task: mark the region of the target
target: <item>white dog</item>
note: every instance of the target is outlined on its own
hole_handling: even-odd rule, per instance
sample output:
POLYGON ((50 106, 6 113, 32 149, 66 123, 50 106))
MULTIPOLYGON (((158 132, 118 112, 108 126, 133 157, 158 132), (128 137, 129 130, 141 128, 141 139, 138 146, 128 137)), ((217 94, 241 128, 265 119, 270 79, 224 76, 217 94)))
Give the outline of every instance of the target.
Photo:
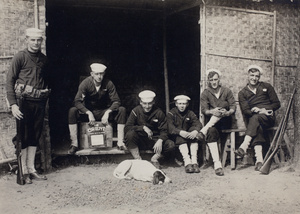
POLYGON ((165 173, 161 170, 156 168, 153 164, 148 161, 144 160, 139 160, 134 159, 130 160, 125 160, 120 163, 116 168, 113 173, 113 174, 116 178, 123 179, 133 179, 143 181, 153 182, 153 184, 172 183, 171 179, 167 177, 165 173))

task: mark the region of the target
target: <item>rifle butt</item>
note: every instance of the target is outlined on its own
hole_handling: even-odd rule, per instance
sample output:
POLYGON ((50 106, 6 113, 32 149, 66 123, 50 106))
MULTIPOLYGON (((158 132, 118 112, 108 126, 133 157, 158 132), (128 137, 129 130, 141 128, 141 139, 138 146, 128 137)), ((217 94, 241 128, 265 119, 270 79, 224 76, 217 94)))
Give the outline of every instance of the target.
POLYGON ((259 171, 263 174, 267 174, 265 175, 269 174, 272 162, 272 159, 269 159, 269 160, 265 162, 259 171))
POLYGON ((21 170, 18 170, 17 177, 17 184, 21 185, 25 185, 25 180, 24 182, 23 176, 21 176, 19 172, 21 170))
POLYGON ((277 152, 278 150, 278 148, 276 148, 269 156, 263 164, 260 170, 259 171, 263 174, 269 174, 273 159, 273 158, 277 152))
POLYGON ((21 151, 21 147, 20 142, 18 142, 17 149, 17 160, 18 164, 17 179, 17 184, 22 185, 24 185, 25 184, 23 172, 22 168, 21 155, 22 157, 21 151))

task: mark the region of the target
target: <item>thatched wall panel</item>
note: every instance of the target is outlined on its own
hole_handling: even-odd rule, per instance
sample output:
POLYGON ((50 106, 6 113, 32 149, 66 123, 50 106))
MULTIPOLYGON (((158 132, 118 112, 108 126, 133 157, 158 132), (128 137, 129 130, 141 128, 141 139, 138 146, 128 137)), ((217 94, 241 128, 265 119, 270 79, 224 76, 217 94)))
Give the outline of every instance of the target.
POLYGON ((264 14, 258 14, 217 7, 207 7, 206 12, 206 53, 240 57, 244 57, 258 59, 265 59, 270 60, 272 57, 272 43, 273 37, 272 32, 273 20, 273 16, 264 14))
POLYGON ((276 34, 277 38, 276 43, 276 65, 285 66, 297 66, 298 61, 300 52, 300 10, 299 8, 283 6, 275 9, 278 11, 277 26, 277 30, 276 34))
MULTIPOLYGON (((281 119, 283 116, 284 112, 287 107, 290 97, 290 95, 296 86, 295 75, 296 77, 297 68, 295 67, 276 67, 275 73, 276 79, 275 84, 274 82, 275 88, 275 89, 281 102, 281 107, 278 111, 278 118, 276 119, 281 119)), ((289 127, 293 127, 293 121, 291 118, 289 121, 289 127)))
MULTIPOLYGON (((206 53, 212 52, 215 56, 206 56, 206 68, 218 68, 224 72, 222 79, 223 84, 232 89, 236 97, 238 92, 244 83, 245 75, 241 72, 246 68, 248 63, 261 65, 265 72, 261 80, 269 82, 274 78, 274 87, 277 92, 283 107, 278 112, 278 122, 282 115, 285 109, 294 86, 297 63, 300 52, 300 12, 299 5, 291 3, 282 4, 266 2, 250 2, 230 0, 226 1, 212 0, 207 2, 207 15, 206 17, 208 26, 206 26, 206 53), (248 19, 246 17, 243 22, 240 15, 245 13, 241 11, 234 15, 223 15, 220 19, 220 9, 230 14, 228 9, 219 7, 227 7, 243 9, 254 10, 261 12, 272 12, 276 11, 276 31, 274 76, 272 78, 272 56, 271 47, 273 36, 273 17, 266 18, 265 14, 257 14, 247 15, 248 19), (259 41, 251 43, 252 38, 250 33, 248 37, 244 31, 251 32, 251 28, 258 38, 259 41), (256 59, 266 59, 266 61, 259 61, 246 60, 242 63, 243 60, 238 58, 246 58, 251 56, 256 59), (226 46, 218 45, 219 37, 228 37, 222 40, 226 42, 226 46), (222 60, 218 59, 217 54, 233 56, 235 58, 226 57, 222 60), (237 36, 232 33, 236 26, 236 31, 243 32, 237 36), (218 6, 218 8, 213 10, 214 14, 208 8, 212 6, 218 6), (247 40, 247 44, 243 44, 243 40, 247 40), (213 22, 209 19, 214 19, 219 20, 213 22), (241 50, 236 49, 237 43, 241 50), (246 25, 241 25, 236 23, 241 23, 246 25), (225 51, 226 47, 230 50, 225 51), (215 36, 211 33, 217 34, 215 36), (256 46, 252 44, 259 44, 256 46), (213 39, 211 37, 217 37, 213 39), (213 51, 219 51, 218 53, 213 51), (240 37, 240 39, 235 38, 240 37)), ((289 126, 293 127, 290 121, 289 126)))
POLYGON ((34 23, 33 7, 33 1, 29 1, 15 0, 11 1, 5 0, 0 0, 0 19, 2 24, 0 26, 0 35, 1 43, 0 56, 9 56, 13 55, 21 49, 25 47, 24 38, 24 33, 25 29, 29 27, 33 27, 34 23))
POLYGON ((2 151, 3 152, 0 151, 0 161, 2 161, 6 159, 13 158, 15 157, 15 150, 14 146, 12 142, 12 139, 16 133, 16 123, 14 118, 7 114, 0 113, 0 133, 1 137, 0 144, 0 148, 2 151))
POLYGON ((7 59, 1 59, 0 62, 0 112, 7 112, 8 110, 8 108, 6 100, 6 77, 7 71, 10 65, 11 59, 9 58, 7 59))
POLYGON ((288 3, 281 3, 259 2, 250 2, 231 0, 224 1, 216 0, 211 0, 207 2, 207 5, 219 6, 230 7, 253 10, 269 12, 277 11, 277 17, 276 22, 277 26, 276 35, 276 65, 287 66, 297 66, 297 61, 299 57, 300 51, 300 11, 299 4, 290 2, 288 3))

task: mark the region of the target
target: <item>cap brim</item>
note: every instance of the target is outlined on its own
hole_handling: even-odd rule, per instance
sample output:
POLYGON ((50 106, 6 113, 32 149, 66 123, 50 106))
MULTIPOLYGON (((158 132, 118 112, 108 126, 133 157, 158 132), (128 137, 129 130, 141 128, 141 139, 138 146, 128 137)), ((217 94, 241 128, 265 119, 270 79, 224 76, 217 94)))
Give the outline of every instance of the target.
POLYGON ((151 102, 155 99, 153 98, 141 98, 141 101, 147 103, 151 102))

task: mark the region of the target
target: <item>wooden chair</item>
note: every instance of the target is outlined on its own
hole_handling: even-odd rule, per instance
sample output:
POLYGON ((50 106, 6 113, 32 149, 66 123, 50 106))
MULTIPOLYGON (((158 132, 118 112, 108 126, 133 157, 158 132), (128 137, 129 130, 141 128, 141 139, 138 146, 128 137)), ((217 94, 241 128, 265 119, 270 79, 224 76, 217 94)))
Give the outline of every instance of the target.
MULTIPOLYGON (((228 137, 226 141, 222 157, 222 166, 225 167, 226 162, 227 158, 227 154, 229 151, 230 155, 230 165, 232 170, 234 170, 236 168, 235 155, 234 150, 235 152, 236 140, 236 134, 238 133, 242 133, 246 131, 247 130, 243 128, 241 129, 230 129, 222 130, 222 133, 227 133, 228 135, 228 137)), ((274 133, 277 129, 277 127, 269 127, 271 128, 267 129, 269 135, 269 139, 272 140, 274 133)), ((285 139, 288 140, 289 140, 287 135, 285 133, 285 139)))

